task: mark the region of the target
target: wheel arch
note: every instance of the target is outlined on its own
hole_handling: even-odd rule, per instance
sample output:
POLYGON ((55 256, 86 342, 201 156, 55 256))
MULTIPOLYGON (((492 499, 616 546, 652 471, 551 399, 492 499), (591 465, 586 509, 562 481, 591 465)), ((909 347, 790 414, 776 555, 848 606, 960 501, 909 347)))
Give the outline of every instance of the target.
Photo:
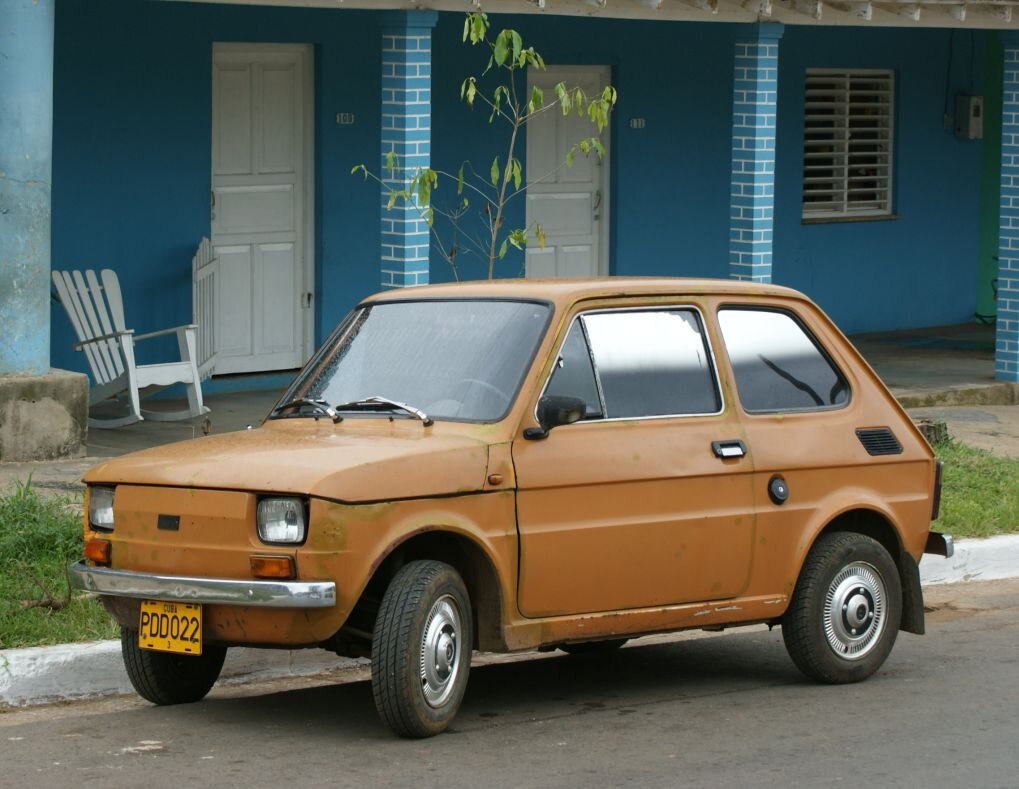
POLYGON ((797 580, 803 571, 807 555, 823 535, 840 532, 853 532, 869 537, 883 546, 894 562, 898 571, 902 597, 902 616, 899 629, 912 633, 923 634, 925 630, 922 590, 920 584, 918 564, 905 549, 900 530, 890 513, 869 505, 857 505, 846 509, 834 515, 817 531, 799 558, 797 580))
POLYGON ((351 618, 360 612, 360 621, 366 625, 369 618, 374 625, 373 605, 377 606, 390 582, 400 568, 412 561, 426 559, 441 561, 453 567, 462 577, 470 599, 473 618, 475 648, 488 651, 506 648, 503 630, 503 593, 495 562, 479 541, 457 529, 446 526, 430 526, 408 533, 392 544, 378 563, 355 605, 351 618))

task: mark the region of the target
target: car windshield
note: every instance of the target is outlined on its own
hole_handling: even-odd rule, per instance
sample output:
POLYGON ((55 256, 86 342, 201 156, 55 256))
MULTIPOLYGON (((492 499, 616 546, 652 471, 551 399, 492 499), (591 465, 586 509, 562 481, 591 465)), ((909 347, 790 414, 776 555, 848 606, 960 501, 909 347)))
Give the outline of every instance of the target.
MULTIPOLYGON (((502 300, 425 300, 372 304, 354 311, 334 334, 315 360, 305 369, 280 403, 295 398, 321 400, 332 406, 352 405, 372 397, 384 398, 418 408, 433 419, 482 422, 497 421, 509 411, 547 325, 551 308, 543 303, 502 300)), ((395 412, 377 403, 373 411, 395 412)))

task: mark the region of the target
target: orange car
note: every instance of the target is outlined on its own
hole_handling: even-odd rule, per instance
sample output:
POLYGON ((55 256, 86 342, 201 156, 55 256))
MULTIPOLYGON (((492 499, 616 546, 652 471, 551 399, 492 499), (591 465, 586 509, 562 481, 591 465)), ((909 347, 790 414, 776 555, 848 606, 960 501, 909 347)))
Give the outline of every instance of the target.
POLYGON ((951 538, 928 530, 939 509, 940 468, 929 446, 865 361, 818 308, 795 290, 731 281, 616 278, 578 281, 500 281, 391 291, 366 299, 337 328, 259 427, 134 453, 97 466, 88 472, 85 560, 70 567, 73 587, 98 593, 122 628, 123 658, 136 691, 156 705, 198 701, 213 687, 229 646, 318 647, 351 656, 370 656, 375 703, 382 718, 400 736, 437 734, 452 721, 466 690, 472 650, 506 651, 558 647, 568 652, 607 650, 644 633, 779 623, 791 658, 808 676, 828 684, 861 681, 882 666, 900 629, 922 634, 925 620, 917 564, 924 552, 952 555, 951 538))

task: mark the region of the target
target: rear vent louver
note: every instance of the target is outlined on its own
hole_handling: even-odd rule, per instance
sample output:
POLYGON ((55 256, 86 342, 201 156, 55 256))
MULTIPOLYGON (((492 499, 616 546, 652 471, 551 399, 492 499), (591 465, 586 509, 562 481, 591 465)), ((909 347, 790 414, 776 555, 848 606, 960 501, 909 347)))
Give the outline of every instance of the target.
POLYGON ((871 456, 901 454, 903 448, 890 429, 886 427, 879 428, 857 429, 856 434, 866 450, 871 456))

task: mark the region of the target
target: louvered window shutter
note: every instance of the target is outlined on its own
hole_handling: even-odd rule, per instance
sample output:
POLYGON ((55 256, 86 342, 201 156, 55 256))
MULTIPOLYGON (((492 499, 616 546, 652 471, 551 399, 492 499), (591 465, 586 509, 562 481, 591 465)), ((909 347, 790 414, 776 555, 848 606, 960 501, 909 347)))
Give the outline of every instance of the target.
POLYGON ((805 101, 803 192, 803 219, 817 219, 889 215, 892 210, 892 179, 894 96, 894 73, 886 70, 845 70, 811 69, 806 73, 805 101))

